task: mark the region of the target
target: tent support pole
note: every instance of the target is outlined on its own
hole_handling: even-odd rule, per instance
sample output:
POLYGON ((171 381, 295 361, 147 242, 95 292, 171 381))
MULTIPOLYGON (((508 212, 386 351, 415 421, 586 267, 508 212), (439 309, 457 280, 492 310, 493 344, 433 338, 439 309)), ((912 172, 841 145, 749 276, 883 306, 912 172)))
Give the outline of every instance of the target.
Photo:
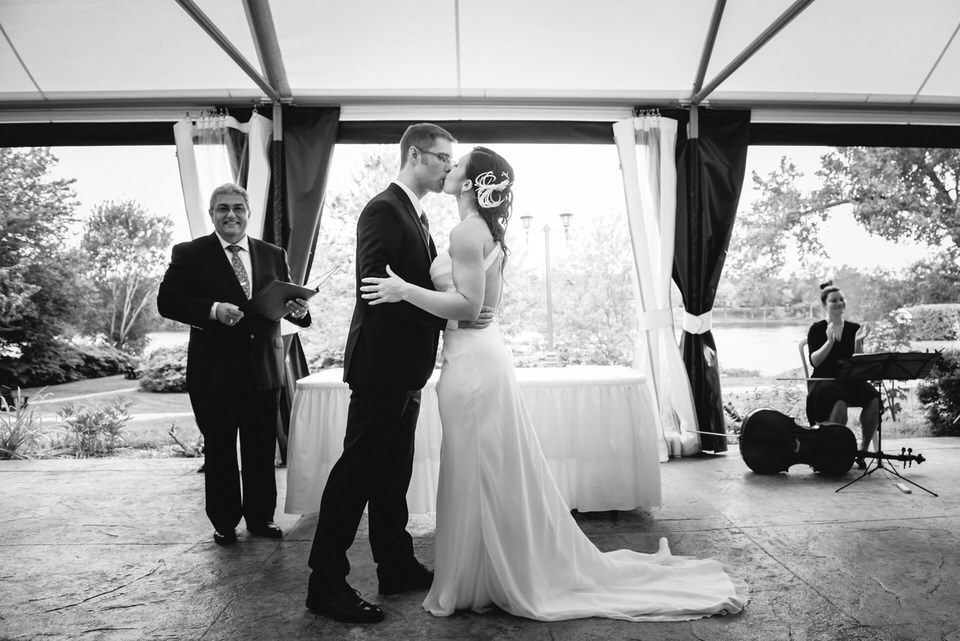
POLYGON ((292 100, 292 93, 289 84, 270 7, 267 0, 243 0, 245 10, 261 66, 264 71, 271 86, 276 88, 279 94, 288 101, 292 100))
POLYGON ((692 93, 694 97, 701 89, 713 50, 726 2, 726 0, 716 0, 712 17, 704 43, 697 73, 694 83, 692 93))

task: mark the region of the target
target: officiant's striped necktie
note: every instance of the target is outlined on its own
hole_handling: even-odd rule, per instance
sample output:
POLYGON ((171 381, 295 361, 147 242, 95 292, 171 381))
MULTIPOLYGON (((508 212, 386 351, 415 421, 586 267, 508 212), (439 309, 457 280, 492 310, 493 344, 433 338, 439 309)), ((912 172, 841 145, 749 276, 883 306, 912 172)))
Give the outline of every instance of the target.
POLYGON ((244 291, 246 297, 249 299, 251 295, 251 288, 249 278, 246 270, 238 255, 242 248, 238 245, 228 245, 226 249, 232 253, 231 263, 234 271, 244 291))

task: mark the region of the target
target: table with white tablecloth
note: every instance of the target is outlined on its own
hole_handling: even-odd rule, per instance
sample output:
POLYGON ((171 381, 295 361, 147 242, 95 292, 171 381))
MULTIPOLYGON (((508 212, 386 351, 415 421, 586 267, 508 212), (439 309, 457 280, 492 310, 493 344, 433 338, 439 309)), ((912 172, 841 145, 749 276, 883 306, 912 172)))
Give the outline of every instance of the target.
MULTIPOLYGON (((660 440, 652 402, 645 378, 638 370, 617 366, 577 366, 562 368, 518 368, 516 372, 521 394, 558 487, 570 508, 584 511, 623 510, 660 505, 660 440)), ((326 479, 342 452, 350 391, 342 379, 342 369, 326 369, 297 381, 291 416, 287 456, 287 488, 285 512, 295 514, 316 513, 326 479)), ((439 369, 424 387, 416 435, 413 474, 407 497, 410 513, 435 512, 441 441, 441 428, 436 390, 439 369)))

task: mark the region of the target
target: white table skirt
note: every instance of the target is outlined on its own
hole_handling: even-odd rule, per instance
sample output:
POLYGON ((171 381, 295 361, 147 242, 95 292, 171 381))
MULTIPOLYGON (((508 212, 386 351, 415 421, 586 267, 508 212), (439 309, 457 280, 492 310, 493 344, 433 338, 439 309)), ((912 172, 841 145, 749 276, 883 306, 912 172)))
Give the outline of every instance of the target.
MULTIPOLYGON (((517 377, 523 398, 554 477, 569 507, 583 511, 623 510, 660 505, 659 437, 654 418, 654 411, 644 376, 634 369, 616 366, 578 366, 563 368, 517 368, 517 377)), ((327 477, 342 452, 350 390, 342 380, 342 369, 327 369, 298 380, 293 401, 287 456, 286 514, 316 513, 327 477)), ((441 429, 435 385, 440 375, 437 369, 423 390, 419 420, 416 432, 413 474, 407 498, 410 513, 435 512, 440 455, 441 429)))

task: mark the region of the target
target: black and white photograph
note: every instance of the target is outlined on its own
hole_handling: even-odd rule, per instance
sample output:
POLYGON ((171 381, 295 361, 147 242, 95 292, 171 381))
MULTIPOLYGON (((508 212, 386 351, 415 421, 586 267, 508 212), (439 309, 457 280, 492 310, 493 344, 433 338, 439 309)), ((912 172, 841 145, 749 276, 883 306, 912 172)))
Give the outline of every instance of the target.
POLYGON ((948 0, 0 0, 0 641, 338 639, 628 641, 960 641, 960 107, 960 3, 948 0))

